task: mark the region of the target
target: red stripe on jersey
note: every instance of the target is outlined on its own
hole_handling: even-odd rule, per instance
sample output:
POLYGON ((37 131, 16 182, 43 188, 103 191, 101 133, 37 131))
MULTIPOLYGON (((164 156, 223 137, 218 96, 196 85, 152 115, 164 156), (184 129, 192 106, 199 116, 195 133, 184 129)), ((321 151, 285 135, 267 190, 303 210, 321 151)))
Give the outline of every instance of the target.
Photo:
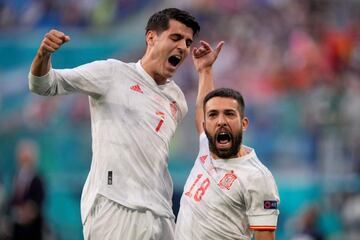
POLYGON ((157 133, 159 131, 164 121, 161 119, 158 124, 155 130, 157 133))
POLYGON ((250 229, 253 230, 276 230, 276 226, 250 226, 250 229))

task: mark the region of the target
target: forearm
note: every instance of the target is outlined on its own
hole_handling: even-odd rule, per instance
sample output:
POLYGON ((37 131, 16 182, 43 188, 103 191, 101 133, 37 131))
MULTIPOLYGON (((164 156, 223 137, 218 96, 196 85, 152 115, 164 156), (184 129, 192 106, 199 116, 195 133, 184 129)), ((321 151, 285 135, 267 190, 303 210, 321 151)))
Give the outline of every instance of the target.
POLYGON ((205 97, 210 91, 214 90, 214 85, 212 73, 212 68, 210 67, 205 69, 204 69, 199 72, 199 81, 198 92, 196 102, 196 126, 199 133, 203 132, 203 125, 202 127, 204 117, 203 106, 203 101, 205 97))
POLYGON ((44 53, 39 49, 32 63, 29 75, 28 77, 29 81, 29 90, 40 95, 51 95, 50 90, 51 86, 49 73, 51 69, 51 54, 49 53, 44 53))
POLYGON ((50 71, 51 67, 51 54, 49 53, 41 53, 40 50, 39 50, 34 59, 31 66, 31 73, 32 75, 40 77, 45 75, 50 71))
POLYGON ((223 41, 218 43, 218 44, 214 51, 206 41, 200 41, 201 45, 199 48, 194 48, 192 52, 194 64, 197 71, 199 75, 199 84, 198 93, 196 101, 196 127, 200 135, 203 131, 203 125, 204 117, 203 102, 204 98, 210 91, 214 90, 214 86, 212 72, 212 67, 224 43, 223 41))

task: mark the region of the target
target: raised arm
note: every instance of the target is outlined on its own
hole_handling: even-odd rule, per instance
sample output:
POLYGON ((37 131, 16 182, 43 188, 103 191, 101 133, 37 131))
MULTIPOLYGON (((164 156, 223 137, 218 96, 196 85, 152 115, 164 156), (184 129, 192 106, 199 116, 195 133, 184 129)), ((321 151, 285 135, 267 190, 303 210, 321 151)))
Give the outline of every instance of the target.
POLYGON ((31 68, 31 74, 32 74, 39 77, 43 76, 49 72, 51 68, 51 54, 61 47, 62 45, 70 40, 70 37, 64 34, 65 33, 52 29, 54 30, 52 30, 45 34, 44 38, 41 43, 37 53, 32 63, 31 68))
POLYGON ((207 93, 208 93, 214 89, 214 85, 212 75, 212 66, 221 50, 222 46, 223 46, 224 42, 222 41, 218 43, 215 49, 212 49, 208 43, 204 41, 200 41, 201 46, 199 48, 193 47, 192 55, 195 67, 199 75, 199 80, 198 93, 196 101, 196 110, 195 115, 196 127, 199 134, 200 134, 204 131, 203 126, 204 115, 203 108, 203 100, 207 93))

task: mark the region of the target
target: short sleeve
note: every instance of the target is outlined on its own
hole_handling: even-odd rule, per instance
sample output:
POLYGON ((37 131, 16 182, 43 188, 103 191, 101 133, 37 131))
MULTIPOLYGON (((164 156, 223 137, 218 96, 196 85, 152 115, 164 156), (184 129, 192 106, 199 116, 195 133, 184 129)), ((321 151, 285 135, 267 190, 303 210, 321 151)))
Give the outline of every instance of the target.
POLYGON ((280 200, 276 184, 274 179, 270 172, 261 172, 256 176, 249 180, 247 187, 246 185, 247 191, 245 195, 246 209, 247 209, 246 213, 248 217, 251 230, 275 230, 277 225, 277 221, 279 213, 278 207, 280 200))

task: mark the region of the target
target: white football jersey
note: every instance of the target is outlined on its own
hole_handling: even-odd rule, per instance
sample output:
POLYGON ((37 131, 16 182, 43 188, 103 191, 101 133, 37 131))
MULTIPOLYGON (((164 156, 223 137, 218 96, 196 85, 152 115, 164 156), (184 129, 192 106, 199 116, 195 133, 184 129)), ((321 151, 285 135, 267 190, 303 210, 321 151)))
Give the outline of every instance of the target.
POLYGON ((92 135, 92 148, 93 154, 91 166, 82 194, 81 203, 81 214, 84 222, 98 193, 124 206, 135 209, 149 209, 159 216, 174 218, 172 210, 172 203, 173 185, 168 169, 168 160, 169 144, 179 122, 187 112, 187 107, 184 95, 178 86, 170 79, 165 85, 159 85, 144 71, 139 60, 137 63, 126 63, 112 59, 101 61, 97 61, 77 67, 73 69, 51 70, 48 74, 42 77, 36 77, 29 73, 29 86, 32 91, 42 95, 60 95, 72 92, 81 92, 89 95, 92 135))
POLYGON ((275 230, 277 225, 279 197, 277 187, 274 178, 270 172, 258 159, 253 149, 246 147, 247 154, 239 158, 227 159, 229 160, 221 159, 212 160, 209 149, 208 140, 204 133, 200 135, 200 151, 185 185, 181 199, 181 203, 176 225, 175 235, 175 239, 180 240, 201 240, 205 239, 210 240, 240 240, 251 239, 254 230, 275 230))

